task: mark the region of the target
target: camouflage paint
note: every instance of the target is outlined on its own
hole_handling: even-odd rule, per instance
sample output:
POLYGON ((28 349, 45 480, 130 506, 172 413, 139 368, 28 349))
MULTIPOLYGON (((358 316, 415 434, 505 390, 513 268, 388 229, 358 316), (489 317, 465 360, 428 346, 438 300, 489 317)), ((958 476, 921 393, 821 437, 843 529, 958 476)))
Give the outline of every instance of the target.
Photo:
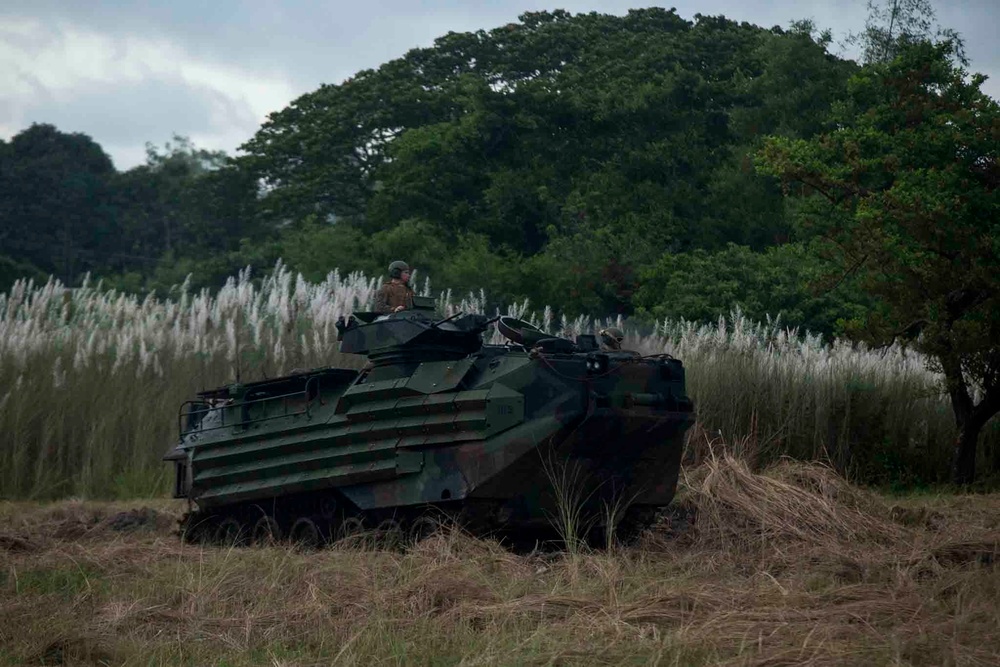
POLYGON ((520 346, 483 346, 480 335, 489 322, 483 316, 465 316, 442 322, 418 310, 380 318, 364 314, 341 330, 341 351, 366 354, 372 362, 364 370, 320 369, 299 375, 202 393, 201 400, 227 404, 201 409, 201 420, 166 458, 178 463, 178 494, 190 498, 203 510, 225 511, 226 507, 306 494, 333 494, 362 511, 481 500, 514 521, 540 521, 553 509, 551 470, 567 464, 581 471, 590 503, 624 500, 653 507, 669 503, 676 487, 684 431, 692 423, 692 407, 686 396, 682 363, 666 356, 646 358, 627 352, 579 352, 566 340, 530 349, 520 346))

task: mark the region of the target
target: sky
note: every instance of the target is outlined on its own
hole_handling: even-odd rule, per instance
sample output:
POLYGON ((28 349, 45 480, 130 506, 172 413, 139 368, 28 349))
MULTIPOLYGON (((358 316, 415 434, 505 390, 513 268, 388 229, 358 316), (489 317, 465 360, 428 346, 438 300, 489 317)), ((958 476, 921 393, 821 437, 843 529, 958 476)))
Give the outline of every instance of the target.
MULTIPOLYGON (((326 0, 158 0, 4 0, 0 5, 0 138, 7 139, 35 123, 51 123, 64 132, 84 132, 100 144, 121 171, 145 162, 147 142, 161 147, 176 134, 190 138, 197 147, 236 153, 238 146, 250 138, 270 114, 325 83, 339 83, 360 70, 376 67, 417 47, 432 46, 434 39, 447 33, 489 29, 512 22, 524 11, 564 9, 573 13, 596 12, 623 15, 638 1, 538 0, 326 0)), ((676 0, 668 5, 689 21, 696 14, 719 15, 764 26, 788 26, 792 20, 812 19, 820 29, 830 28, 838 42, 865 23, 867 0, 676 0)), ((991 76, 983 90, 1000 100, 1000 51, 996 39, 1000 18, 1000 0, 933 0, 939 25, 959 31, 965 41, 971 70, 991 76)), ((854 56, 845 46, 841 55, 854 56)))

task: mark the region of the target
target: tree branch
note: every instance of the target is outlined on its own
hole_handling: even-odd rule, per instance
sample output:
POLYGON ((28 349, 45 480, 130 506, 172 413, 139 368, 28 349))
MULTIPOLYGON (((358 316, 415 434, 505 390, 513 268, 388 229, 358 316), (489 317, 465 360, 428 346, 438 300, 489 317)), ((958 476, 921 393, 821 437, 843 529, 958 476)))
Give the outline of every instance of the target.
POLYGON ((944 341, 943 343, 946 353, 939 356, 947 383, 947 389, 952 401, 956 419, 956 424, 960 427, 964 426, 972 415, 975 406, 968 391, 968 387, 962 371, 960 362, 954 358, 951 342, 944 341))
POLYGON ((827 199, 834 204, 840 203, 835 198, 822 188, 815 184, 806 180, 801 177, 794 177, 792 180, 815 190, 827 199))

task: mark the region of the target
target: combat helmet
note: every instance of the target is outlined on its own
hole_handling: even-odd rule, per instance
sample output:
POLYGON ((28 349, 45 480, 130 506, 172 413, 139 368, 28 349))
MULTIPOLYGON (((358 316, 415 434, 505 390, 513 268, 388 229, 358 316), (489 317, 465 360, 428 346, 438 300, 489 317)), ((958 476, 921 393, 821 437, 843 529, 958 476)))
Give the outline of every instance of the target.
POLYGON ((607 327, 599 331, 599 336, 606 347, 613 349, 621 349, 621 344, 624 338, 624 333, 619 327, 607 327))
POLYGON ((396 260, 391 263, 388 268, 390 278, 399 279, 404 271, 410 271, 410 268, 406 262, 400 260, 396 260))

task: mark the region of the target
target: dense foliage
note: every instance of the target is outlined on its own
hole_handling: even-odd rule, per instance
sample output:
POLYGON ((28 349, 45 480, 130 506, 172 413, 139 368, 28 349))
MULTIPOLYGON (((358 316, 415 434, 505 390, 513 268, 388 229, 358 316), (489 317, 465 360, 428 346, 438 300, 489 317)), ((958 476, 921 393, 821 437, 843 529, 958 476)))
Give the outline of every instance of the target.
MULTIPOLYGON (((787 33, 705 16, 687 22, 672 11, 649 9, 618 17, 595 14, 572 16, 564 12, 525 14, 519 23, 476 33, 450 34, 376 70, 362 72, 342 85, 322 87, 274 115, 247 145, 247 164, 269 187, 264 209, 292 220, 336 221, 324 236, 330 244, 352 247, 353 268, 380 269, 384 246, 426 268, 442 285, 460 288, 488 287, 507 298, 553 304, 569 312, 633 313, 642 272, 668 254, 728 252, 728 243, 756 251, 791 239, 792 228, 775 182, 755 174, 748 156, 766 133, 806 138, 816 133, 854 66, 827 53, 825 39, 811 36, 808 25, 787 33)), ((669 296, 661 291, 655 305, 666 314, 676 314, 669 296)), ((809 322, 829 331, 833 322, 809 322)))
POLYGON ((851 80, 850 96, 837 111, 837 129, 810 140, 771 139, 760 156, 763 167, 812 200, 812 213, 803 221, 824 240, 823 249, 841 272, 853 274, 875 301, 870 309, 848 323, 850 331, 882 345, 905 339, 934 359, 945 376, 959 431, 954 462, 954 481, 970 482, 975 474, 976 441, 983 425, 1000 410, 1000 129, 1000 105, 979 90, 983 77, 968 78, 953 62, 951 44, 920 43, 905 50, 888 63, 876 66, 851 80))
MULTIPOLYGON (((144 288, 167 266, 196 267, 192 260, 212 258, 238 249, 242 238, 261 234, 263 226, 256 226, 257 184, 254 178, 225 155, 197 149, 183 138, 161 150, 149 145, 146 164, 119 174, 101 147, 85 134, 65 134, 52 126, 35 124, 6 142, 0 141, 0 289, 7 289, 16 278, 54 275, 72 285, 89 272, 136 289, 144 288)), ((171 280, 179 273, 175 267, 165 279, 171 280)), ((224 278, 229 272, 229 264, 218 275, 224 278)))
MULTIPOLYGON (((689 22, 673 12, 650 8, 619 16, 536 12, 494 30, 449 35, 338 85, 325 85, 272 115, 236 160, 199 150, 183 141, 151 152, 147 164, 118 175, 98 145, 82 135, 66 135, 49 126, 33 126, 3 146, 0 168, 7 175, 0 196, 0 234, 21 237, 25 247, 3 244, 0 279, 36 270, 73 282, 89 270, 133 289, 170 286, 193 271, 196 285, 213 285, 245 264, 270 266, 278 257, 317 280, 333 268, 379 272, 392 259, 405 258, 437 286, 462 292, 484 288, 497 301, 548 304, 570 314, 708 315, 717 303, 728 311, 730 291, 723 286, 711 294, 676 290, 683 282, 662 275, 672 265, 705 272, 735 259, 734 272, 787 271, 779 299, 753 287, 747 310, 777 314, 829 334, 839 316, 806 287, 802 276, 813 272, 811 255, 793 250, 772 255, 767 249, 794 240, 793 210, 785 206, 776 180, 755 173, 750 156, 767 134, 807 139, 824 129, 828 112, 857 66, 828 53, 829 36, 817 35, 805 24, 784 32, 702 15, 689 22), (694 309, 689 302, 702 298, 709 308, 694 309)), ((689 284, 715 289, 718 278, 703 272, 689 284)))

